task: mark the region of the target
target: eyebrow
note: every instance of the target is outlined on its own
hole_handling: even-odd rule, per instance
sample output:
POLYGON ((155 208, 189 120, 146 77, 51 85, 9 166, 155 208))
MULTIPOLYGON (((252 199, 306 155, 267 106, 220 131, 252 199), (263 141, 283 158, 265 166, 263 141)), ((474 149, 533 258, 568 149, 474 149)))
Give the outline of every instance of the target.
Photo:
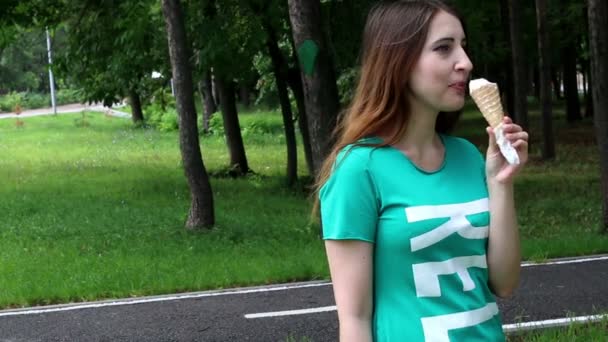
MULTIPOLYGON (((445 37, 440 39, 439 39, 433 43, 433 45, 446 42, 453 43, 456 41, 454 38, 450 37, 445 37)), ((462 42, 465 42, 466 44, 466 37, 462 39, 462 42)))

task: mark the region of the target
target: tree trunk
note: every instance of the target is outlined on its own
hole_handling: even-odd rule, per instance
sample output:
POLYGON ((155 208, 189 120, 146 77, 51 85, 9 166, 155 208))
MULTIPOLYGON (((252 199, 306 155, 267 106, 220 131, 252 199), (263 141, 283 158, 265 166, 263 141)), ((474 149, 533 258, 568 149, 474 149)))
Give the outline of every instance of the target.
POLYGON ((538 39, 539 65, 540 98, 542 117, 543 143, 542 154, 542 158, 546 160, 555 158, 555 152, 554 139, 552 125, 551 79, 551 64, 549 58, 549 40, 547 22, 546 0, 536 0, 537 23, 538 39))
MULTIPOLYGON (((541 84, 540 84, 542 81, 540 75, 540 70, 538 66, 535 66, 533 70, 534 88, 534 95, 538 100, 540 103, 541 91, 541 84)), ((550 87, 550 84, 547 85, 550 87)))
POLYGON ((208 134, 209 128, 209 121, 213 113, 217 112, 217 106, 214 99, 212 91, 211 70, 208 69, 204 74, 202 78, 199 83, 199 91, 201 94, 204 109, 202 119, 202 123, 204 132, 208 134))
POLYGON ((143 114, 140 96, 139 96, 138 92, 134 89, 131 89, 129 92, 130 102, 132 110, 132 120, 134 124, 138 125, 143 124, 144 119, 143 114))
POLYGON ((604 0, 588 0, 589 29, 591 72, 594 76, 593 86, 590 88, 593 93, 593 99, 595 111, 595 120, 596 134, 599 148, 600 158, 601 190, 603 209, 602 231, 608 234, 608 66, 605 64, 608 59, 608 25, 606 25, 606 18, 608 18, 608 3, 604 0))
POLYGON ((577 75, 576 45, 571 44, 562 50, 563 69, 564 91, 566 99, 566 117, 568 122, 580 121, 582 119, 581 114, 578 88, 577 75))
POLYGON ((509 0, 509 22, 511 42, 511 47, 513 71, 513 84, 514 90, 513 94, 514 104, 514 113, 512 113, 514 120, 526 130, 529 128, 527 98, 528 90, 527 64, 525 56, 525 51, 523 45, 523 36, 521 26, 521 11, 520 0, 509 0))
POLYGON ((176 96, 176 106, 179 117, 179 141, 183 164, 191 195, 191 206, 186 225, 188 229, 210 228, 215 224, 213 195, 208 175, 203 162, 198 138, 197 117, 194 102, 193 82, 189 62, 189 54, 183 15, 179 0, 162 0, 162 10, 166 26, 172 71, 176 96))
POLYGON ((584 63, 588 66, 586 67, 587 73, 587 85, 588 91, 585 100, 585 117, 590 118, 594 117, 594 111, 593 90, 592 92, 593 87, 593 83, 594 78, 592 74, 591 65, 589 59, 584 63))
POLYGON ((245 175, 250 171, 247 160, 241 132, 236 104, 235 87, 235 82, 231 80, 224 80, 222 75, 215 75, 216 84, 220 99, 220 104, 223 120, 224 129, 230 157, 230 175, 234 177, 245 175))
MULTIPOLYGON (((514 101, 514 84, 513 73, 514 73, 511 53, 510 52, 505 55, 505 59, 503 62, 507 69, 503 72, 505 83, 503 90, 507 112, 509 116, 513 116, 515 112, 514 101)), ((502 31, 503 39, 507 42, 511 42, 509 23, 509 14, 508 16, 509 9, 508 0, 500 0, 500 10, 502 31)))
POLYGON ((301 72, 307 117, 311 141, 314 175, 316 176, 333 143, 332 134, 336 125, 336 120, 339 108, 339 103, 335 72, 333 66, 322 28, 320 5, 320 0, 288 0, 289 14, 294 40, 297 50, 301 72))
MULTIPOLYGON (((302 81, 299 69, 297 66, 288 70, 288 83, 293 93, 295 99, 298 112, 298 120, 297 118, 298 126, 302 139, 307 167, 310 176, 314 176, 314 170, 309 128, 306 112, 305 101, 302 86, 302 81)), ((294 59, 297 61, 294 54, 294 59)))
POLYGON ((272 62, 282 112, 287 148, 287 185, 292 186, 297 182, 297 147, 295 135, 293 116, 287 88, 288 66, 280 50, 274 30, 268 23, 263 23, 264 27, 267 33, 267 46, 272 62))
POLYGON ((561 89, 561 82, 559 73, 557 69, 552 67, 550 74, 551 74, 551 82, 553 90, 554 95, 556 100, 559 100, 563 98, 562 96, 561 89))
POLYGON ((249 85, 244 81, 243 81, 239 83, 239 97, 240 101, 245 108, 249 108, 250 106, 250 97, 251 93, 249 85))

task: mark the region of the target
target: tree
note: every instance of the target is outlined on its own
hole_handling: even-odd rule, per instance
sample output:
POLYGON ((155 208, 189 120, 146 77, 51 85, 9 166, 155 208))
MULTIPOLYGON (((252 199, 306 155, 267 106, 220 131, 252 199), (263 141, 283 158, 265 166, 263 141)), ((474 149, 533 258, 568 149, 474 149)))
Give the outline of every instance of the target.
POLYGON ((554 136, 552 126, 552 108, 551 85, 551 63, 549 59, 549 38, 547 28, 547 19, 546 0, 536 0, 538 41, 540 79, 540 92, 542 116, 543 145, 542 152, 542 159, 551 159, 555 158, 555 151, 554 136))
POLYGON ((267 35, 267 47, 272 60, 274 74, 282 112, 283 122, 286 136, 287 154, 287 182, 290 187, 297 181, 297 149, 293 117, 288 93, 287 82, 288 67, 279 48, 278 41, 275 31, 269 24, 264 24, 267 35))
POLYGON ((511 44, 513 72, 513 83, 514 87, 513 91, 514 113, 510 114, 514 116, 514 121, 521 125, 524 129, 528 129, 529 125, 528 119, 527 96, 529 83, 527 79, 528 67, 526 61, 523 39, 523 34, 521 28, 521 18, 519 18, 521 13, 520 0, 509 0, 508 4, 509 14, 509 21, 511 44))
POLYGON ((253 56, 262 47, 263 41, 259 35, 255 35, 254 26, 247 15, 247 6, 243 6, 242 1, 232 0, 217 1, 213 0, 199 0, 188 3, 190 10, 198 14, 190 19, 189 28, 193 34, 193 45, 198 54, 197 74, 204 74, 207 70, 212 69, 217 93, 220 99, 219 103, 223 120, 224 129, 230 159, 229 174, 233 176, 244 176, 250 172, 242 137, 236 103, 236 83, 241 80, 250 79, 253 67, 253 56))
POLYGON ((281 108, 287 151, 287 165, 286 169, 287 181, 287 186, 293 186, 297 180, 297 147, 294 123, 294 118, 289 97, 288 84, 288 80, 289 66, 279 45, 279 35, 278 30, 281 26, 282 20, 278 19, 282 16, 276 14, 287 12, 287 8, 279 5, 276 1, 267 1, 259 2, 252 0, 248 2, 253 14, 260 19, 260 23, 266 35, 266 47, 271 61, 275 84, 279 99, 279 103, 281 108))
MULTIPOLYGON (((578 66, 578 62, 584 54, 582 50, 581 44, 583 40, 585 31, 582 24, 584 21, 582 8, 584 7, 581 3, 570 0, 562 0, 558 1, 553 1, 550 10, 550 31, 561 39, 555 41, 555 45, 552 50, 558 52, 553 55, 556 74, 560 71, 562 76, 564 95, 566 102, 566 118, 569 123, 582 120, 577 80, 578 66), (559 66, 561 63, 561 71, 559 66)), ((560 90, 559 83, 554 83, 557 85, 556 90, 560 90)))
POLYGON ((250 172, 243 142, 236 104, 236 95, 235 97, 236 87, 235 82, 231 79, 221 74, 216 76, 216 84, 220 99, 220 104, 223 120, 223 124, 230 157, 230 162, 229 173, 232 177, 245 175, 250 172))
POLYGON ((197 118, 194 102, 193 81, 189 61, 190 56, 181 6, 179 0, 162 0, 162 10, 166 25, 168 43, 176 96, 176 104, 179 117, 179 138, 182 160, 191 195, 191 205, 186 225, 188 229, 209 228, 215 224, 213 197, 208 175, 202 159, 198 137, 197 118))
POLYGON ((213 95, 212 86, 212 79, 211 70, 209 69, 204 73, 199 81, 199 91, 201 95, 202 99, 203 107, 203 114, 201 122, 203 130, 206 134, 209 130, 209 121, 213 113, 217 112, 217 106, 213 95))
POLYGON ((143 122, 142 95, 146 90, 146 84, 151 82, 152 71, 164 71, 162 67, 166 59, 166 44, 162 45, 162 17, 159 6, 152 0, 132 0, 115 3, 111 0, 99 2, 85 2, 70 0, 68 13, 76 13, 66 16, 68 38, 67 48, 57 52, 57 62, 59 71, 82 89, 85 100, 92 102, 102 102, 108 106, 121 101, 125 96, 129 97, 135 124, 143 122))
POLYGON ((591 58, 591 69, 594 76, 594 81, 592 87, 593 97, 595 112, 595 124, 600 155, 601 192, 602 196, 603 212, 603 220, 602 224, 603 232, 608 233, 608 68, 606 64, 608 60, 608 3, 604 0, 588 0, 589 34, 591 58))
POLYGON ((326 40, 322 30, 319 0, 288 0, 290 19, 294 41, 300 66, 308 125, 310 134, 314 169, 316 175, 329 151, 332 143, 331 135, 336 125, 337 114, 339 109, 338 93, 336 85, 336 79, 326 40))

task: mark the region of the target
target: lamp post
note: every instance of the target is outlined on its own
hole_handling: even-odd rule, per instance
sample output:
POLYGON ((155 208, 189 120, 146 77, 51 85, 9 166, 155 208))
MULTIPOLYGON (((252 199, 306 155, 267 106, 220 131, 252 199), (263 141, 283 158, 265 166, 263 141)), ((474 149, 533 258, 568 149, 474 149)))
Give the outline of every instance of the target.
POLYGON ((51 98, 53 113, 55 115, 57 114, 56 101, 55 96, 54 79, 52 69, 52 61, 51 46, 51 42, 49 32, 47 27, 46 30, 47 52, 48 53, 49 75, 51 98))

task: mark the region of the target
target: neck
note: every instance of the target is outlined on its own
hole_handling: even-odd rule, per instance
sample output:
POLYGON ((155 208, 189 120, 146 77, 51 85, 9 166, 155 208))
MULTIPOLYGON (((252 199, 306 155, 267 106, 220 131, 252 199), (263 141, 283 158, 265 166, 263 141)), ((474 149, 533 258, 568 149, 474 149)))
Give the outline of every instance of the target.
POLYGON ((427 150, 436 148, 438 143, 441 144, 438 136, 435 131, 435 126, 438 115, 438 112, 419 106, 414 106, 415 102, 411 100, 412 106, 412 111, 408 122, 406 131, 397 144, 400 149, 412 151, 417 154, 422 153, 427 150))

